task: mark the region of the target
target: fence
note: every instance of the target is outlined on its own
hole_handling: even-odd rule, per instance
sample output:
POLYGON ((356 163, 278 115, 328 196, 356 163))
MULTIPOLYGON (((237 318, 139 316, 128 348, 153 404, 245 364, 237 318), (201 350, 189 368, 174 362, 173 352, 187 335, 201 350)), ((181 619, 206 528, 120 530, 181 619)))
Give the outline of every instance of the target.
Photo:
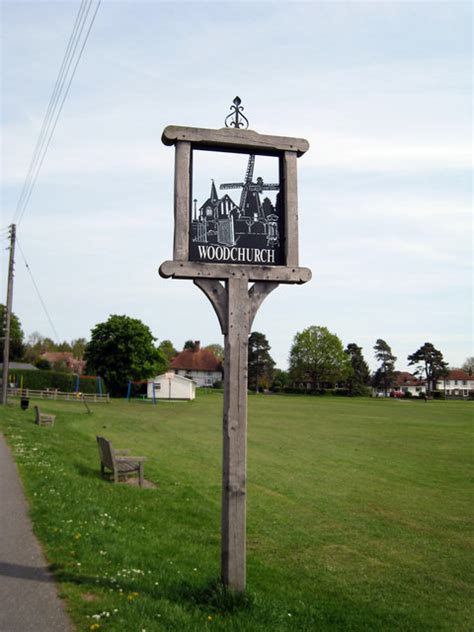
POLYGON ((8 396, 14 397, 46 399, 49 400, 75 401, 98 402, 102 402, 109 403, 109 394, 98 394, 67 392, 62 392, 56 389, 39 390, 24 388, 8 388, 8 396))

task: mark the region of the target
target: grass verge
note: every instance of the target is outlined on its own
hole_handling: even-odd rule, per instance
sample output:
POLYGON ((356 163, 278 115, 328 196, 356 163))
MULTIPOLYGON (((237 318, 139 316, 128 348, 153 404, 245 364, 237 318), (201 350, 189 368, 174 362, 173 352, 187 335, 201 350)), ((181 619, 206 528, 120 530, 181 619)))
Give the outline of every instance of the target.
POLYGON ((32 412, 8 407, 0 411, 0 426, 13 450, 29 497, 34 525, 78 629, 134 631, 185 630, 472 630, 472 523, 468 482, 472 461, 472 403, 365 400, 261 395, 249 398, 248 495, 248 593, 238 596, 222 590, 219 580, 222 395, 211 392, 190 403, 160 403, 156 406, 116 401, 95 406, 91 415, 79 403, 51 402, 43 410, 58 415, 53 429, 34 426, 32 412), (144 475, 157 486, 150 490, 100 480, 95 434, 109 437, 117 447, 148 456, 144 475))

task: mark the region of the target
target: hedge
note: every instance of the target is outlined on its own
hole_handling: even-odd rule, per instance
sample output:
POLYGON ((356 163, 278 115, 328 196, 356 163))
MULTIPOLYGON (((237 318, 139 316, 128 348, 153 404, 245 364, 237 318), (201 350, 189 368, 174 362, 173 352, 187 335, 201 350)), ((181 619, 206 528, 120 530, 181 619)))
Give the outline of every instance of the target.
MULTIPOLYGON (((18 387, 22 384, 23 388, 28 388, 34 390, 57 389, 62 392, 75 392, 77 376, 75 374, 45 370, 16 370, 9 373, 10 378, 9 382, 14 382, 18 387)), ((79 382, 79 391, 83 393, 98 393, 98 388, 97 378, 88 378, 80 377, 79 382)), ((102 381, 102 392, 106 393, 103 379, 102 381)))

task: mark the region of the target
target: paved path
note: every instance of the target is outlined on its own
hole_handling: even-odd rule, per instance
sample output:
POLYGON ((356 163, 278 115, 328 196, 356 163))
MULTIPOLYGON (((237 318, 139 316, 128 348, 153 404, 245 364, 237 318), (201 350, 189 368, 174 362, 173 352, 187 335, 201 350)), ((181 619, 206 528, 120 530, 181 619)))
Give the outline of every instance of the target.
POLYGON ((32 526, 28 514, 28 507, 15 463, 2 435, 0 433, 0 632, 71 632, 73 628, 65 612, 63 604, 58 595, 55 582, 47 568, 45 559, 38 542, 32 531, 32 526))

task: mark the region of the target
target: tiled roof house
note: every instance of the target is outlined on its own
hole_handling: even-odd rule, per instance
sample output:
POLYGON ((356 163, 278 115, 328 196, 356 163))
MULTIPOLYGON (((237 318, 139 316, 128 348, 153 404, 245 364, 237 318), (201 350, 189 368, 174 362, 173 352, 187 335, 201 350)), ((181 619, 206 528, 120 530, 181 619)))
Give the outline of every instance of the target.
POLYGON ((447 397, 469 397, 470 392, 474 391, 474 377, 467 372, 461 369, 451 369, 445 379, 443 378, 437 381, 436 388, 445 392, 447 397))
POLYGON ((41 354, 41 358, 45 359, 52 364, 63 363, 66 368, 77 373, 82 374, 86 363, 84 360, 75 359, 72 352, 46 352, 41 354))
POLYGON ((170 368, 175 374, 183 376, 193 380, 199 387, 206 386, 212 386, 217 381, 221 381, 223 377, 222 364, 220 360, 210 351, 205 349, 201 349, 199 340, 194 342, 194 349, 186 349, 181 352, 171 361, 170 368))

